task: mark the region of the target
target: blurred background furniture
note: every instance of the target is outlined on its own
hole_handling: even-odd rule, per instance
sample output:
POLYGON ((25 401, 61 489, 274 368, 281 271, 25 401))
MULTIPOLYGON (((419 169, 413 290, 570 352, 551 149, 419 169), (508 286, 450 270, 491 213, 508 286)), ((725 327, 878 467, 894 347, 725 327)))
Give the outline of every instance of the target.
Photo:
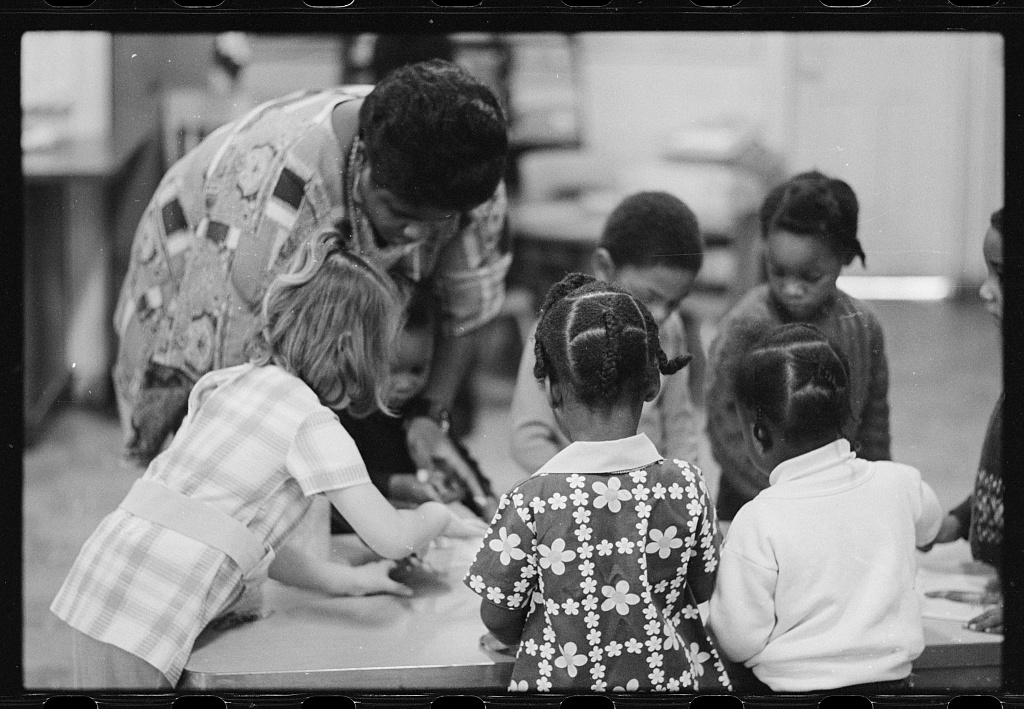
POLYGON ((758 228, 757 211, 764 194, 784 173, 780 159, 761 145, 755 135, 714 126, 686 131, 674 139, 660 159, 620 165, 596 150, 564 150, 525 155, 520 164, 522 186, 512 212, 516 251, 513 282, 521 282, 537 296, 568 270, 588 270, 586 259, 599 239, 605 220, 621 199, 635 192, 649 190, 669 192, 686 202, 696 213, 705 239, 705 261, 697 281, 697 289, 724 294, 730 304, 760 279, 756 247, 758 228))
POLYGON ((153 57, 138 60, 137 36, 94 32, 64 33, 25 34, 22 49, 23 106, 22 161, 25 231, 24 243, 25 277, 24 431, 29 445, 39 436, 51 408, 59 401, 74 401, 103 408, 111 404, 110 362, 116 343, 111 319, 116 293, 126 268, 127 253, 137 223, 160 174, 159 149, 153 129, 158 112, 149 69, 157 62, 153 57))

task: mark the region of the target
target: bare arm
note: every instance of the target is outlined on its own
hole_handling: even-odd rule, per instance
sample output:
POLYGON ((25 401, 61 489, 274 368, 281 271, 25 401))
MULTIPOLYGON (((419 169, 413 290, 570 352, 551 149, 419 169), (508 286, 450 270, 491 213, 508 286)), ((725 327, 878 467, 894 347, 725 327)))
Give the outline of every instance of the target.
POLYGON ((516 645, 520 640, 524 627, 526 617, 528 613, 528 606, 518 610, 509 610, 498 606, 486 600, 482 600, 480 612, 483 623, 492 634, 496 638, 507 645, 516 645))
POLYGON ((285 543, 278 549, 274 560, 269 569, 269 576, 282 583, 327 594, 356 596, 380 593, 389 593, 401 596, 409 596, 413 593, 410 588, 391 579, 388 574, 395 565, 395 561, 387 560, 374 561, 361 566, 351 566, 325 559, 320 559, 296 546, 285 543))
POLYGON ((370 482, 362 484, 330 491, 326 493, 331 502, 348 522, 368 547, 385 558, 394 559, 403 558, 424 547, 431 541, 442 534, 461 537, 481 536, 486 525, 457 517, 443 504, 436 502, 427 502, 412 510, 396 510, 370 482))
MULTIPOLYGON (((670 460, 678 458, 699 466, 699 418, 691 396, 690 369, 693 365, 693 360, 682 370, 672 375, 662 377, 662 389, 658 401, 662 422, 664 455, 670 460)), ((688 353, 681 321, 675 316, 666 322, 662 339, 663 349, 670 358, 688 353)))
POLYGON ((445 333, 440 334, 434 358, 436 365, 432 368, 428 382, 424 391, 424 396, 434 403, 435 407, 446 410, 450 409, 459 387, 466 375, 473 358, 479 338, 479 329, 470 333, 458 336, 445 333))
MULTIPOLYGON (((445 334, 441 336, 434 358, 435 364, 423 396, 432 403, 432 414, 448 411, 472 361, 478 338, 477 331, 466 335, 456 336, 445 334)), ((419 416, 410 420, 407 426, 407 442, 410 456, 419 469, 433 469, 433 458, 437 457, 446 461, 465 483, 478 503, 482 505, 488 499, 475 475, 459 454, 438 422, 427 416, 419 416)))

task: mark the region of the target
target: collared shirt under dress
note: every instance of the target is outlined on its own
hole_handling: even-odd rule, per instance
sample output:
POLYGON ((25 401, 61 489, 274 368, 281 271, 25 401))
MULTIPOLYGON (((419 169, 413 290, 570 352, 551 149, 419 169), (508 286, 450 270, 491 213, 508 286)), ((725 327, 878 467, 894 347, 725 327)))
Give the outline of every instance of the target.
MULTIPOLYGON (((534 351, 535 323, 521 357, 511 405, 511 451, 513 459, 528 473, 534 473, 555 454, 569 444, 556 422, 547 398, 544 385, 534 377, 533 370, 536 360, 534 351)), ((665 458, 684 460, 699 467, 700 430, 699 417, 690 392, 689 366, 672 375, 661 377, 661 389, 654 400, 644 403, 639 424, 638 431, 646 434, 665 458)), ((673 312, 659 327, 660 344, 669 359, 688 353, 685 326, 678 312, 673 312)))
POLYGON ((362 207, 357 182, 366 159, 361 139, 354 140, 350 150, 340 144, 332 122, 333 110, 343 103, 362 99, 372 87, 350 86, 317 91, 298 92, 264 103, 241 118, 217 130, 168 170, 142 217, 134 238, 127 273, 116 308, 113 325, 121 340, 113 378, 130 454, 148 462, 180 422, 190 388, 205 372, 245 362, 244 344, 255 328, 264 291, 304 240, 326 227, 341 227, 349 249, 370 259, 393 274, 400 285, 423 282, 439 296, 442 326, 452 336, 467 333, 492 320, 504 301, 504 278, 511 261, 506 221, 507 203, 503 184, 487 202, 462 215, 457 224, 437 225, 422 242, 392 246, 379 242, 362 207))
POLYGON ((923 629, 915 583, 917 546, 933 541, 941 523, 942 509, 933 491, 913 467, 888 461, 868 461, 858 458, 844 438, 780 464, 770 473, 770 486, 741 508, 729 528, 723 547, 716 587, 709 606, 709 624, 725 657, 750 667, 757 678, 777 692, 808 692, 903 679, 910 675, 912 663, 924 650, 923 629))
MULTIPOLYGON (((739 360, 756 338, 775 327, 795 321, 775 302, 767 285, 760 285, 748 292, 723 318, 709 352, 705 403, 707 412, 706 430, 712 453, 721 470, 717 510, 720 519, 731 520, 741 506, 767 487, 767 481, 748 459, 733 386, 739 360)), ((820 329, 846 358, 850 368, 850 396, 852 419, 846 432, 861 458, 868 460, 887 460, 891 458, 890 444, 889 377, 883 330, 877 317, 865 303, 840 291, 814 317, 804 322, 820 329)))
POLYGON ((219 549, 119 508, 108 515, 85 543, 50 609, 77 630, 134 654, 163 672, 173 686, 177 683, 198 635, 208 623, 240 599, 247 583, 260 583, 274 552, 307 511, 315 494, 370 482, 357 448, 334 414, 301 379, 276 366, 245 364, 209 373, 198 382, 189 399, 189 413, 168 449, 153 460, 143 477, 211 506, 245 525, 267 554, 260 570, 244 578, 237 564, 219 549))
POLYGON ((701 473, 684 461, 665 461, 643 433, 616 441, 573 442, 534 474, 501 497, 498 510, 464 582, 485 600, 508 610, 528 609, 509 688, 513 691, 557 691, 575 689, 598 691, 710 691, 730 688, 724 666, 703 625, 691 584, 713 582, 718 560, 716 520, 701 473))

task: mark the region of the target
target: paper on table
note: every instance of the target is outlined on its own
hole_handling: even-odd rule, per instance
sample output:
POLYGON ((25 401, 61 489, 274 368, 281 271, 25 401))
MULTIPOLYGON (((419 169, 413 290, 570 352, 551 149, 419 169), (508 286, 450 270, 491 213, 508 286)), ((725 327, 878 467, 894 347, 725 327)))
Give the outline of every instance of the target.
POLYGON ((932 591, 962 591, 976 593, 983 593, 988 579, 984 576, 964 574, 945 571, 938 571, 920 567, 917 572, 916 587, 919 595, 922 617, 929 618, 965 622, 977 616, 988 606, 984 605, 952 601, 944 598, 929 598, 925 594, 932 591))

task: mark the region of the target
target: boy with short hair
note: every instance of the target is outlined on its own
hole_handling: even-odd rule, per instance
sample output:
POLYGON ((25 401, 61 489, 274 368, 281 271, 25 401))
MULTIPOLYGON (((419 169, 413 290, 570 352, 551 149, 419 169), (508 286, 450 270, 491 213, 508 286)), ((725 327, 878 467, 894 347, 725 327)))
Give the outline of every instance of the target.
MULTIPOLYGON (((610 214, 597 247, 592 254, 592 270, 598 278, 631 292, 650 310, 658 324, 662 348, 670 359, 687 353, 686 334, 678 309, 681 302, 692 290, 703 260, 703 244, 696 216, 684 202, 666 192, 640 192, 625 198, 610 214)), ((534 376, 534 332, 530 333, 521 359, 511 409, 511 452, 514 460, 531 475, 569 443, 556 423, 542 387, 534 376)), ((639 430, 648 436, 663 456, 696 464, 698 456, 699 427, 686 373, 665 379, 658 397, 644 405, 639 430)))

